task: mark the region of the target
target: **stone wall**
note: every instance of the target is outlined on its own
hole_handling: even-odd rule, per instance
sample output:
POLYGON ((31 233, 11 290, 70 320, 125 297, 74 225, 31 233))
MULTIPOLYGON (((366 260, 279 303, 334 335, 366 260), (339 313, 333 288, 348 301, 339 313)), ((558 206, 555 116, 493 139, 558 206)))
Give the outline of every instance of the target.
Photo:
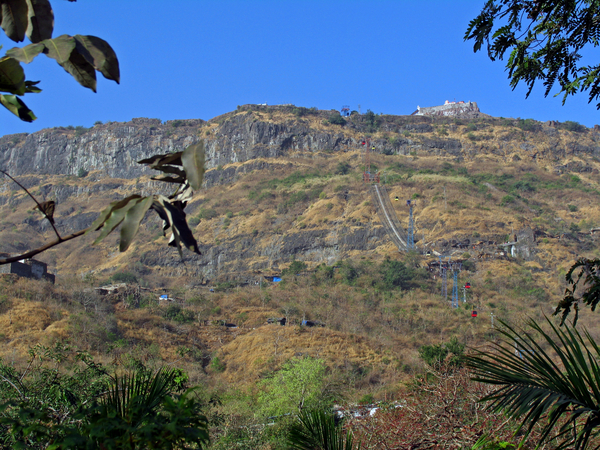
POLYGON ((14 262, 0 266, 0 274, 14 274, 26 278, 45 279, 53 283, 55 282, 55 275, 47 273, 47 266, 45 263, 35 260, 30 259, 23 262, 14 262))

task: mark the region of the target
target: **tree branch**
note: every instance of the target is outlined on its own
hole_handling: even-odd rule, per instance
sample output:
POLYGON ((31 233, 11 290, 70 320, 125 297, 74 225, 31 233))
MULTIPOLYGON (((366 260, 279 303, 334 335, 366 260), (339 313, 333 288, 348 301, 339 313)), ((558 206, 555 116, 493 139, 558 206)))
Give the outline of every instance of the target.
POLYGON ((34 196, 21 184, 14 178, 5 171, 0 169, 0 172, 9 178, 28 194, 36 204, 39 210, 43 213, 46 218, 50 223, 59 241, 62 239, 59 233, 54 224, 54 220, 47 215, 44 209, 34 196))
POLYGON ((30 258, 51 248, 57 245, 67 241, 71 240, 80 236, 86 232, 91 228, 86 228, 64 237, 60 237, 56 240, 36 249, 30 251, 20 255, 6 258, 0 259, 0 265, 3 265, 22 260, 30 258))
POLYGON ((12 382, 7 378, 1 374, 0 373, 0 377, 6 382, 12 386, 17 392, 24 401, 25 397, 15 384, 12 382))

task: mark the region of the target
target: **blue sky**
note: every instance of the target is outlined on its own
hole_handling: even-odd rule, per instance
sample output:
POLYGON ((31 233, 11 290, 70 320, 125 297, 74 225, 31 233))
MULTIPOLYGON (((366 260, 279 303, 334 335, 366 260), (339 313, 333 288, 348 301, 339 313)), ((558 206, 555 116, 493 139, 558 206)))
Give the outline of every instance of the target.
MULTIPOLYGON (((248 103, 291 103, 300 106, 339 110, 343 105, 386 114, 410 114, 419 106, 435 106, 449 100, 476 101, 483 112, 496 116, 565 121, 572 120, 590 126, 600 122, 595 106, 588 104, 586 94, 569 98, 563 107, 560 98, 544 98, 542 88, 536 88, 527 100, 524 85, 511 91, 503 63, 490 61, 485 53, 473 53, 472 44, 462 41, 467 25, 483 6, 484 1, 288 0, 80 0, 75 3, 53 0, 55 15, 55 37, 64 34, 87 34, 102 37, 112 45, 118 55, 121 67, 121 85, 99 77, 97 95, 81 87, 56 63, 42 55, 25 67, 29 80, 41 80, 42 93, 26 95, 25 101, 39 118, 32 124, 23 123, 5 111, 0 125, 0 135, 22 132, 33 132, 49 127, 74 125, 92 126, 96 121, 128 121, 135 117, 159 118, 163 120, 200 118, 207 120, 248 103)), ((4 51, 16 45, 2 35, 4 51)))

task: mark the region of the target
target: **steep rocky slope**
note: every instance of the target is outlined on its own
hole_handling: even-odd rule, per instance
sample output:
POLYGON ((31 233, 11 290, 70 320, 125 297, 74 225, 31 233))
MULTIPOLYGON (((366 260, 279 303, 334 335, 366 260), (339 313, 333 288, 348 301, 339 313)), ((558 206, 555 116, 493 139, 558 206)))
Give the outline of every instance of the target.
MULTIPOLYGON (((468 241, 467 247, 479 242, 500 243, 522 228, 535 229, 538 237, 532 263, 544 268, 564 268, 580 253, 594 254, 597 246, 587 232, 600 222, 598 209, 600 133, 574 124, 540 123, 530 120, 491 118, 468 119, 418 116, 352 115, 344 125, 331 123, 340 117, 336 112, 286 106, 247 105, 210 120, 180 120, 163 123, 156 119, 136 119, 128 123, 99 124, 88 130, 77 127, 45 130, 28 135, 11 135, 0 138, 0 165, 42 200, 57 200, 57 224, 64 234, 89 226, 106 203, 136 192, 144 194, 164 190, 137 161, 151 155, 180 150, 202 138, 207 148, 205 187, 188 207, 189 216, 203 255, 188 254, 181 260, 174 249, 166 247, 157 217, 147 217, 141 235, 129 253, 117 254, 115 236, 96 246, 90 246, 93 235, 60 246, 41 257, 59 274, 109 274, 117 268, 153 275, 152 283, 166 283, 173 277, 185 276, 194 283, 231 279, 253 282, 259 274, 276 274, 294 259, 305 261, 311 267, 350 258, 396 257, 397 251, 385 235, 361 176, 364 164, 361 142, 367 136, 375 149, 371 159, 391 195, 404 201, 394 203, 402 223, 408 221, 404 199, 416 199, 415 219, 418 247, 446 254, 466 252, 455 243, 468 241), (572 242, 565 246, 564 233, 571 231, 572 242)), ((0 190, 2 252, 26 251, 51 237, 50 229, 32 209, 31 201, 11 182, 5 179, 0 190)), ((497 246, 489 244, 483 247, 470 252, 489 256, 497 246)))

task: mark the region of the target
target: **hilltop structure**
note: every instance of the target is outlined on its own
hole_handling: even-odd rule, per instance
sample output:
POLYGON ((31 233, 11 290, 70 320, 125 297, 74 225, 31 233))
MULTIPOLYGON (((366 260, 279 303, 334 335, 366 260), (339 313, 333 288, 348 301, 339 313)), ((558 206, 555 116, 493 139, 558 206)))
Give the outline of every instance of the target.
MULTIPOLYGON (((54 284, 55 282, 55 275, 48 272, 46 263, 33 259, 26 259, 18 262, 14 262, 0 266, 0 274, 15 274, 22 277, 37 279, 45 279, 54 284)), ((3 254, 6 256, 11 256, 7 254, 3 254)))
POLYGON ((479 109, 476 102, 467 101, 469 102, 462 101, 456 102, 449 102, 447 99, 443 105, 430 107, 423 107, 417 106, 417 110, 411 115, 434 116, 445 116, 456 117, 475 118, 483 116, 479 109))

